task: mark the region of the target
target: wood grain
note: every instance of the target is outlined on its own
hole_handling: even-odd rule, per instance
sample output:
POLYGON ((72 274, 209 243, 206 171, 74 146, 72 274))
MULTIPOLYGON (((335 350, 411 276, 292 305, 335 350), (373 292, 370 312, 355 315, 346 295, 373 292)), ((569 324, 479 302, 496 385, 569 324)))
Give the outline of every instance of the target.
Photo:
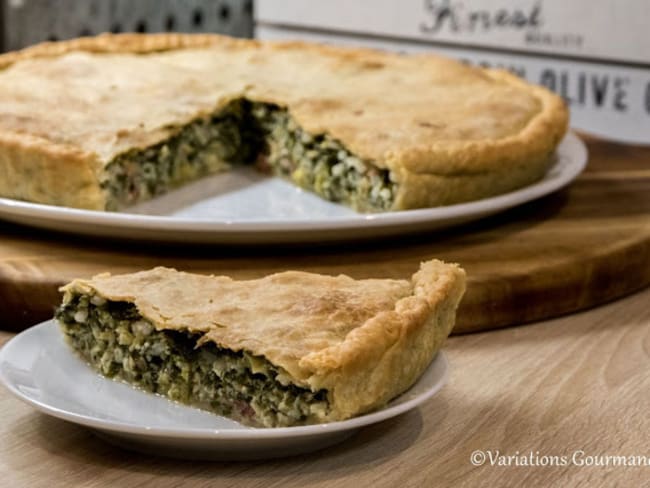
POLYGON ((0 223, 0 327, 17 330, 49 318, 59 299, 57 287, 75 277, 88 277, 101 271, 128 272, 162 265, 203 273, 227 274, 237 278, 251 278, 289 269, 335 274, 345 273, 357 278, 368 277, 408 278, 418 268, 419 262, 436 257, 461 264, 469 274, 468 290, 459 312, 456 332, 466 332, 524 323, 585 308, 617 298, 640 288, 650 281, 650 148, 623 145, 588 139, 590 161, 586 172, 566 190, 491 218, 446 232, 420 235, 385 241, 333 246, 269 247, 166 246, 123 242, 108 242, 61 235, 0 223))
MULTIPOLYGON (((507 455, 568 456, 581 449, 587 455, 650 456, 648 448, 650 384, 650 289, 599 308, 530 326, 452 337, 446 347, 453 371, 447 387, 416 411, 365 429, 346 443, 312 454, 268 462, 242 463, 195 462, 170 460, 119 450, 94 437, 88 430, 35 412, 0 388, 0 411, 4 412, 0 430, 0 485, 15 487, 129 487, 154 486, 161 488, 181 486, 204 487, 358 487, 497 486, 648 486, 649 467, 588 467, 573 465, 555 467, 473 466, 469 457, 474 450, 497 451, 507 455)), ((0 341, 11 336, 7 333, 0 333, 0 341)))

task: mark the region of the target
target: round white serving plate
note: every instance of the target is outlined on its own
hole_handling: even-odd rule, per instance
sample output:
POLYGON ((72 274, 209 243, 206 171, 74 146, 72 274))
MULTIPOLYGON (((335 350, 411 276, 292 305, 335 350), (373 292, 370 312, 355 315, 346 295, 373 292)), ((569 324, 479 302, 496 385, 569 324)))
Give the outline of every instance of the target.
POLYGON ((192 459, 237 460, 272 458, 304 453, 324 448, 346 439, 362 427, 394 417, 417 407, 438 392, 448 379, 448 362, 441 351, 420 378, 410 389, 381 410, 345 421, 318 425, 282 428, 250 428, 223 417, 175 403, 164 398, 135 389, 124 383, 104 378, 89 367, 66 344, 54 319, 28 329, 11 339, 0 351, 0 381, 11 393, 43 413, 91 428, 101 437, 115 444, 131 449, 152 454, 192 459))
POLYGON ((360 214, 340 205, 328 202, 285 181, 256 173, 253 169, 242 167, 192 183, 153 200, 133 207, 124 212, 101 212, 37 204, 0 197, 0 218, 23 224, 59 231, 114 238, 190 243, 248 244, 341 241, 445 228, 484 217, 547 195, 569 184, 584 169, 587 159, 586 147, 575 134, 569 132, 558 147, 556 162, 542 180, 524 188, 494 197, 451 206, 374 214, 360 214))

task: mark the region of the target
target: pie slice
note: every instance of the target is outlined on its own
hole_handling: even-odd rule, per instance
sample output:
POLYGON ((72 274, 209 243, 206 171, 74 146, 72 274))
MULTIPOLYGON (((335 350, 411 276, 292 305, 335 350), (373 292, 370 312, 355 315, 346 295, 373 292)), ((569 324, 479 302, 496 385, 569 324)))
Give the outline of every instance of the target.
POLYGON ((286 426, 342 420, 379 408, 411 386, 429 364, 453 327, 456 309, 465 289, 465 273, 460 267, 434 260, 423 263, 410 280, 371 279, 355 280, 345 275, 329 276, 293 271, 284 272, 249 281, 236 281, 228 277, 196 275, 160 267, 147 271, 124 275, 101 274, 89 280, 78 279, 63 287, 64 299, 56 315, 69 344, 102 375, 120 379, 143 389, 256 426, 286 426))
POLYGON ((147 199, 189 181, 242 164, 255 164, 263 171, 279 175, 323 197, 363 211, 383 211, 435 206, 483 198, 516 189, 540 179, 553 161, 556 146, 566 131, 568 115, 561 99, 542 87, 531 85, 504 71, 475 68, 433 55, 401 55, 365 49, 354 49, 295 42, 265 42, 208 35, 153 34, 126 34, 48 43, 0 57, 0 196, 50 204, 101 210, 117 210, 147 199))

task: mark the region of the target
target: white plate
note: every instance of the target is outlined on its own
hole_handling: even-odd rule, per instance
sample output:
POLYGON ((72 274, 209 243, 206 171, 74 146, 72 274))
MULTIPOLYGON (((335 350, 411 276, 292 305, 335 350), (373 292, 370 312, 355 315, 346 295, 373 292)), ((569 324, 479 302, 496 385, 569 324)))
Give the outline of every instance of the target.
POLYGON ((125 384, 102 377, 76 356, 65 343, 56 322, 51 320, 28 329, 11 339, 0 351, 0 380, 14 395, 44 413, 92 428, 103 438, 127 448, 169 456, 197 459, 256 459, 278 457, 314 451, 344 440, 360 428, 398 415, 416 407, 434 395, 448 379, 448 362, 441 351, 414 386, 381 410, 345 421, 319 425, 283 428, 250 428, 228 419, 172 402, 162 397, 137 390, 125 384))
POLYGON ((115 238, 204 243, 258 243, 338 241, 444 228, 487 216, 549 194, 567 185, 584 169, 587 159, 587 149, 575 134, 569 133, 558 146, 556 163, 541 181, 516 191, 486 199, 451 206, 376 214, 360 214, 340 205, 327 202, 280 179, 263 176, 249 168, 240 168, 201 180, 120 213, 92 211, 38 204, 0 198, 0 218, 11 221, 54 230, 115 238))

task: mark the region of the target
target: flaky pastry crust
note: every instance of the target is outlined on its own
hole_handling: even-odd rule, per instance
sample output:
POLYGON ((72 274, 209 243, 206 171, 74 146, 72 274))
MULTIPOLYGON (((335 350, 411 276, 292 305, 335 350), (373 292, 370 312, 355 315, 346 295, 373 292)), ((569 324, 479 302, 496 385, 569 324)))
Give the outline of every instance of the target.
POLYGON ((116 156, 130 149, 147 147, 169 137, 182 125, 199 116, 213 113, 233 99, 242 98, 285 106, 300 126, 310 133, 330 133, 354 154, 389 172, 399 185, 392 209, 426 207, 476 199, 505 192, 540 179, 552 161, 552 153, 566 130, 568 115, 561 99, 545 89, 527 83, 504 71, 479 69, 430 54, 405 56, 366 49, 339 48, 298 42, 265 42, 207 35, 159 34, 123 34, 48 43, 0 56, 0 156, 0 195, 32 201, 103 210, 107 198, 100 186, 106 165, 116 156))
POLYGON ((211 341, 222 347, 236 351, 243 350, 264 358, 287 373, 295 384, 315 390, 328 389, 331 411, 327 420, 344 419, 379 407, 409 388, 425 369, 450 333, 454 323, 456 309, 465 289, 465 272, 457 266, 433 260, 421 264, 420 270, 409 280, 370 279, 356 280, 344 275, 330 276, 293 271, 274 274, 257 280, 235 281, 228 277, 195 275, 161 267, 152 270, 125 275, 101 274, 89 280, 76 280, 62 288, 65 303, 75 293, 98 295, 108 300, 132 302, 141 314, 159 330, 185 331, 201 334, 198 344, 211 341))

